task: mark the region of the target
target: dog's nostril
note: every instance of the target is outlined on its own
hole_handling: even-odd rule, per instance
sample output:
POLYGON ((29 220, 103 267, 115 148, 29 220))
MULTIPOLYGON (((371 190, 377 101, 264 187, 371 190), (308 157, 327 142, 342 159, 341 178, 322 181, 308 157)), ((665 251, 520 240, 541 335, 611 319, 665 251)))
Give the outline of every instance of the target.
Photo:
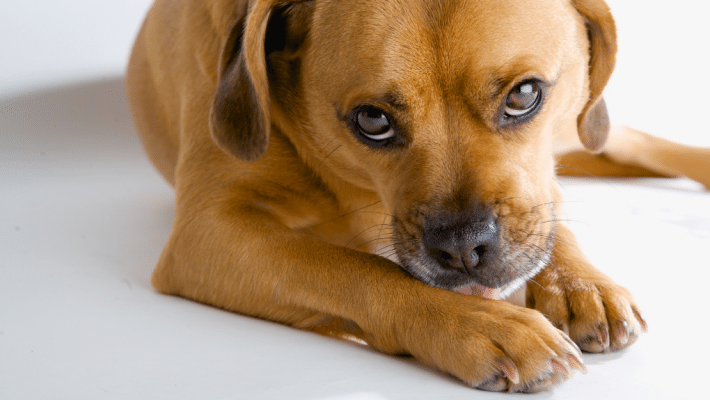
POLYGON ((469 253, 468 258, 464 260, 465 264, 470 268, 473 268, 478 266, 480 262, 481 258, 483 258, 485 251, 485 246, 478 246, 469 253))
POLYGON ((448 263, 452 261, 454 257, 449 253, 445 251, 438 249, 429 249, 429 253, 433 258, 438 259, 444 262, 448 263))
POLYGON ((471 274, 476 268, 485 268, 487 258, 492 257, 491 253, 495 251, 495 246, 497 242, 498 230, 492 216, 481 220, 460 224, 446 225, 429 229, 424 231, 423 240, 425 247, 432 259, 437 261, 443 267, 449 269, 455 269, 471 274))
POLYGON ((445 251, 441 251, 440 258, 447 262, 450 262, 454 257, 449 253, 445 251))

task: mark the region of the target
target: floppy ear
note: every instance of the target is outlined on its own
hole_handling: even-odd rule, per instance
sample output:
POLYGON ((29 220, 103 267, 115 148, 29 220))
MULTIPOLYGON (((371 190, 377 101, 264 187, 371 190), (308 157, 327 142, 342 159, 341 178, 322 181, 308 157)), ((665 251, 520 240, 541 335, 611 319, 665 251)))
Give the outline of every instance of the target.
POLYGON ((572 3, 580 14, 585 18, 590 44, 589 81, 589 100, 582 111, 578 118, 578 134, 583 145, 590 152, 600 152, 605 145, 610 129, 610 125, 606 105, 602 96, 602 92, 609 80, 615 65, 617 48, 616 33, 616 27, 609 8, 603 0, 573 0, 572 3))
POLYGON ((272 8, 277 4, 277 0, 255 1, 245 19, 239 18, 233 23, 230 32, 222 46, 222 52, 219 60, 218 83, 210 110, 209 127, 213 139, 223 151, 237 158, 252 161, 262 156, 267 150, 270 133, 269 92, 265 55, 265 39, 268 23, 272 8))

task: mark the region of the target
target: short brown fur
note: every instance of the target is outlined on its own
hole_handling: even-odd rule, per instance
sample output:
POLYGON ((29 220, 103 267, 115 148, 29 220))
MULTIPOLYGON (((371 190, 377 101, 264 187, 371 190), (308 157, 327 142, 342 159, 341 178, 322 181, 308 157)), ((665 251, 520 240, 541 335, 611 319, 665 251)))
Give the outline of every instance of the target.
POLYGON ((616 50, 615 27, 607 6, 600 0, 406 1, 156 0, 140 32, 129 64, 127 86, 136 124, 149 157, 176 192, 176 213, 173 230, 151 280, 157 290, 245 314, 337 337, 356 338, 387 354, 409 354, 474 386, 488 390, 539 391, 568 378, 576 370, 584 370, 578 347, 593 352, 625 348, 647 327, 631 295, 591 265, 562 221, 561 196, 555 178, 556 156, 574 171, 589 164, 574 151, 605 152, 593 158, 609 165, 634 165, 636 169, 613 170, 632 175, 653 172, 669 176, 686 175, 710 186, 710 150, 684 147, 626 128, 609 128, 601 93, 613 69, 616 50), (486 254, 484 271, 466 278, 484 297, 463 295, 450 290, 464 278, 443 278, 451 265, 434 257, 438 232, 455 229, 476 233, 485 228, 495 231, 495 243, 486 254), (353 117, 364 106, 381 109, 397 124, 396 140, 379 149, 356 132, 353 117), (528 81, 545 82, 544 100, 529 120, 512 122, 502 110, 513 89, 528 81), (527 283, 527 308, 493 300, 527 283))

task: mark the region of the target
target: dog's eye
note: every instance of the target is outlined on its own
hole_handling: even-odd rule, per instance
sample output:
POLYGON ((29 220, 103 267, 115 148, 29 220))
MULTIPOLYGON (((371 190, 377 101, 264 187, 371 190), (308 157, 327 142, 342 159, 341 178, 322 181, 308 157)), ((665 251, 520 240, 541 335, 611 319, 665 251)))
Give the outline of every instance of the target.
POLYGON ((383 111, 374 107, 368 107, 363 107, 356 111, 354 118, 355 125, 360 133, 367 139, 377 142, 382 142, 392 138, 395 136, 395 132, 393 128, 388 115, 383 111))
POLYGON ((518 85, 509 93, 505 103, 505 107, 504 112, 507 117, 517 118, 525 116, 536 110, 540 103, 542 98, 542 89, 539 82, 530 80, 523 82, 518 85))

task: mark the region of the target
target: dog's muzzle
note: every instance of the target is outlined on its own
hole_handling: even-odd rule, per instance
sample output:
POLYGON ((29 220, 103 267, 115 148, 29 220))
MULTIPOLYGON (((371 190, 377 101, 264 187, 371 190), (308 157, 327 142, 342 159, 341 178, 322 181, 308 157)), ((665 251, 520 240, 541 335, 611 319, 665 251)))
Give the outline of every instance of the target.
MULTIPOLYGON (((479 210, 457 213, 448 212, 425 216, 420 220, 419 229, 394 229, 402 235, 398 239, 398 259, 403 268, 419 279, 435 287, 493 299, 505 298, 546 266, 550 259, 551 251, 552 235, 539 234, 533 231, 520 235, 520 241, 510 239, 503 231, 503 222, 490 211, 479 210)), ((405 226, 406 222, 399 222, 405 226)))

